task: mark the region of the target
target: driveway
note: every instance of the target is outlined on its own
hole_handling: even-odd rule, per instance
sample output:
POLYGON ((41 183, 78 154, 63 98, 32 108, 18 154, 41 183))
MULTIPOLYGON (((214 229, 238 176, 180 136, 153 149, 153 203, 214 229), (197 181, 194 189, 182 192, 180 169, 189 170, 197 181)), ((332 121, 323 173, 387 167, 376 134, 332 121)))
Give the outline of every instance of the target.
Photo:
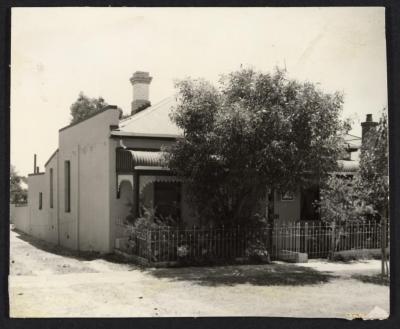
POLYGON ((371 317, 384 317, 389 311, 389 289, 387 285, 377 284, 380 267, 380 262, 375 260, 347 263, 333 263, 325 261, 311 261, 305 264, 295 264, 277 263, 266 265, 253 265, 156 269, 141 269, 133 265, 120 262, 112 257, 98 257, 92 254, 79 254, 67 251, 37 240, 18 232, 10 231, 11 246, 9 288, 11 317, 103 317, 196 316, 257 316, 332 317, 347 318, 366 317, 369 312, 371 317))

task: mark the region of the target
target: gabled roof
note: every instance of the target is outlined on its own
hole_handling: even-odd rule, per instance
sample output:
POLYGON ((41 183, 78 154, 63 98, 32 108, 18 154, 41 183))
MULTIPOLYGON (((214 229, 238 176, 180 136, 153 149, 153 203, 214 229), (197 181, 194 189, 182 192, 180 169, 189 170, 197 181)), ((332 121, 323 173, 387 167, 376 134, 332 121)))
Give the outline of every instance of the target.
POLYGON ((153 136, 155 137, 160 136, 179 137, 183 134, 182 130, 175 125, 171 120, 169 116, 173 107, 176 104, 175 97, 168 97, 158 103, 143 110, 125 119, 120 120, 119 127, 118 129, 112 131, 111 134, 115 136, 153 136))
POLYGON ((348 149, 357 150, 361 148, 361 143, 362 139, 360 137, 349 134, 345 134, 343 137, 348 149))
MULTIPOLYGON (((176 104, 176 100, 175 97, 168 97, 154 105, 147 108, 127 118, 120 120, 118 129, 112 130, 111 135, 116 136, 148 137, 161 138, 178 138, 183 135, 183 131, 173 123, 169 116, 173 108, 176 104)), ((350 134, 345 134, 343 137, 347 145, 347 149, 351 151, 357 151, 361 146, 361 138, 350 134)))

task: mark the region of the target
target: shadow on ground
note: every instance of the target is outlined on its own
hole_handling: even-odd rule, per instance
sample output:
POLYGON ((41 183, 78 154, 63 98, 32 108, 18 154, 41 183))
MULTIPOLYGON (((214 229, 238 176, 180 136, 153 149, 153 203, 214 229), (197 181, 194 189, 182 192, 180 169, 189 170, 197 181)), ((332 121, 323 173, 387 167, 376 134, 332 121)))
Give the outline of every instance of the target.
POLYGON ((83 261, 90 261, 94 260, 101 259, 114 263, 119 264, 124 264, 129 265, 133 268, 137 268, 137 266, 126 261, 114 254, 103 254, 96 252, 71 250, 30 236, 16 229, 11 230, 17 234, 17 238, 22 240, 28 243, 36 248, 56 255, 70 258, 83 261))
POLYGON ((379 285, 389 286, 390 282, 390 279, 387 277, 383 277, 379 274, 373 275, 360 275, 356 274, 358 275, 352 275, 352 278, 360 281, 364 283, 369 283, 379 285))
POLYGON ((165 278, 177 281, 190 281, 197 284, 207 286, 215 286, 226 285, 231 286, 239 284, 249 284, 259 286, 274 286, 278 285, 289 286, 299 286, 326 283, 336 277, 328 272, 320 272, 311 268, 289 264, 275 264, 257 265, 222 266, 210 267, 196 267, 176 268, 154 269, 145 271, 151 275, 158 278, 165 278))

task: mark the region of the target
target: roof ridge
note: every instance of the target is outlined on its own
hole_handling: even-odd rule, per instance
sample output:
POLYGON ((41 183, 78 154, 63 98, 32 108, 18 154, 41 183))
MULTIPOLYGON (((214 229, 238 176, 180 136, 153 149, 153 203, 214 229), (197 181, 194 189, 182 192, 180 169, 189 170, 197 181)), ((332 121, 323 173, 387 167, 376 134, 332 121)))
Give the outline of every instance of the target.
POLYGON ((344 135, 346 135, 357 138, 357 139, 361 139, 361 137, 351 134, 347 133, 344 135))

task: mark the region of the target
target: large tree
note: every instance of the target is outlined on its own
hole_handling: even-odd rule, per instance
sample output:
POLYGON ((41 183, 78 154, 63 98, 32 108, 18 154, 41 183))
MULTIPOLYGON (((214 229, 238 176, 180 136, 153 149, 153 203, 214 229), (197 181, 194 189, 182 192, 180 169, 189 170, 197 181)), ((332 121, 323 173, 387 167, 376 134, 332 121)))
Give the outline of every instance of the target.
POLYGON ((321 199, 319 203, 323 221, 334 223, 338 230, 336 230, 336 248, 339 242, 341 234, 343 232, 343 226, 351 221, 374 220, 381 222, 383 230, 381 239, 382 259, 382 275, 388 275, 388 270, 386 252, 387 241, 386 228, 388 215, 389 197, 388 160, 388 135, 387 116, 384 109, 378 124, 377 129, 371 128, 363 138, 360 157, 360 170, 351 178, 345 178, 337 175, 333 175, 326 180, 321 190, 321 199))
POLYGON ((376 128, 374 127, 367 132, 363 139, 360 155, 360 169, 350 180, 336 175, 332 175, 321 188, 321 202, 320 202, 323 219, 327 221, 336 221, 336 224, 353 220, 369 220, 374 219, 379 221, 384 217, 388 216, 389 187, 388 170, 388 139, 387 116, 385 112, 383 112, 376 128))
MULTIPOLYGON (((218 88, 205 81, 187 79, 177 83, 177 105, 170 118, 184 131, 184 137, 167 149, 167 162, 172 171, 187 182, 191 203, 197 211, 203 223, 208 222, 228 224, 236 224, 249 223, 252 218, 262 217, 265 213, 265 200, 266 186, 271 191, 293 191, 301 185, 305 186, 325 176, 336 167, 338 157, 342 150, 342 142, 341 135, 348 126, 339 119, 342 108, 342 96, 338 93, 331 94, 325 93, 311 83, 287 79, 285 71, 277 69, 270 75, 249 69, 243 69, 222 77, 218 88)), ((273 210, 269 209, 269 219, 273 220, 273 210)))
POLYGON ((382 233, 381 242, 381 258, 382 262, 381 271, 382 276, 389 276, 389 271, 388 260, 386 251, 388 238, 387 231, 387 226, 389 214, 389 191, 388 158, 388 122, 386 112, 384 108, 376 130, 371 128, 364 139, 360 157, 360 197, 364 203, 372 205, 374 212, 374 217, 381 222, 382 233))
POLYGON ((19 203, 23 203, 27 202, 27 189, 23 187, 22 187, 21 183, 24 182, 26 183, 26 178, 22 176, 18 175, 17 171, 13 165, 11 165, 10 168, 10 203, 18 204, 19 203))
MULTIPOLYGON (((102 97, 96 98, 91 98, 87 96, 82 92, 79 95, 77 100, 72 104, 70 108, 71 118, 70 124, 79 122, 92 115, 96 113, 104 110, 108 105, 102 97)), ((122 111, 123 110, 119 109, 121 114, 120 117, 122 116, 122 111)))

